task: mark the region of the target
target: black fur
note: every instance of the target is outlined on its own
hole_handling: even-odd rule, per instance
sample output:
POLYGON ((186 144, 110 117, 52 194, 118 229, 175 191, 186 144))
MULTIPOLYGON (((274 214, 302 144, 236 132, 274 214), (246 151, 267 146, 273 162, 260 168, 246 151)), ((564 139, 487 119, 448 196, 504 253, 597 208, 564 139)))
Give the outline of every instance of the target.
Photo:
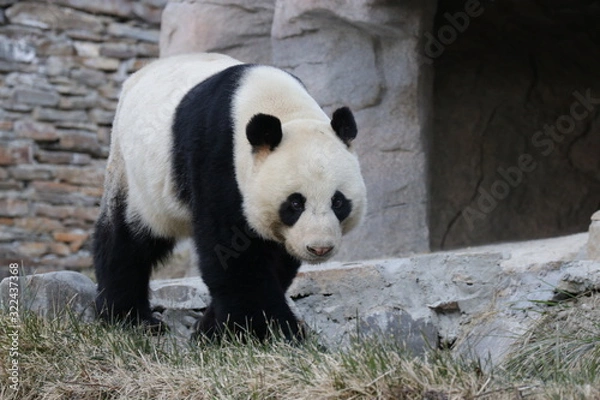
POLYGON ((192 188, 190 173, 194 171, 202 171, 200 179, 214 182, 214 177, 234 177, 234 167, 231 161, 233 157, 233 123, 231 115, 232 99, 243 73, 253 65, 243 64, 228 68, 198 84, 186 94, 177 108, 173 125, 174 142, 173 155, 173 166, 179 199, 190 205, 192 188), (215 164, 203 162, 204 155, 213 157, 215 164))
POLYGON ((124 194, 118 194, 114 200, 115 206, 109 218, 107 210, 103 211, 96 223, 93 246, 95 271, 98 283, 98 294, 96 300, 96 307, 100 317, 111 322, 119 320, 135 324, 142 323, 154 330, 161 330, 160 322, 152 317, 148 297, 148 286, 152 267, 169 256, 175 244, 174 239, 163 239, 152 236, 147 229, 129 225, 125 222, 126 201, 124 194))
POLYGON ((233 124, 231 103, 237 87, 249 65, 240 65, 226 69, 194 87, 184 98, 177 109, 173 126, 174 143, 173 168, 180 198, 190 206, 193 216, 193 234, 198 253, 202 278, 210 290, 212 302, 203 319, 198 322, 198 333, 211 337, 221 332, 225 327, 235 332, 247 327, 260 338, 265 338, 271 323, 277 324, 288 338, 298 338, 302 335, 297 321, 286 302, 285 294, 301 263, 289 255, 283 246, 257 237, 248 226, 242 211, 242 198, 236 182, 233 160, 233 124))
POLYGON ((331 126, 341 140, 348 146, 350 146, 351 142, 356 138, 357 134, 357 128, 354 117, 351 111, 348 107, 343 107, 336 110, 333 114, 331 121, 331 126))

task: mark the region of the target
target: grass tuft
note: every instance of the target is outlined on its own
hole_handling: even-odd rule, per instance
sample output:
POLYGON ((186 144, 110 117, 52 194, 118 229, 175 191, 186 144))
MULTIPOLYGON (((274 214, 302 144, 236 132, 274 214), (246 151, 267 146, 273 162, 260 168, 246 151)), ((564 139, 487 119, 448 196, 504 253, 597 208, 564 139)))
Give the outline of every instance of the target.
POLYGON ((582 296, 554 306, 551 312, 546 313, 532 329, 524 335, 518 346, 519 350, 507 361, 507 369, 516 379, 526 379, 533 378, 557 387, 557 395, 561 392, 558 387, 574 385, 579 386, 581 396, 596 396, 591 398, 600 398, 600 294, 596 293, 588 296, 582 296))
MULTIPOLYGON (((600 398, 599 357, 599 325, 593 323, 580 328, 576 335, 565 332, 561 321, 571 325, 585 315, 567 313, 532 331, 522 344, 523 349, 504 367, 485 372, 476 361, 455 359, 449 351, 431 351, 426 356, 416 357, 409 355, 393 341, 362 338, 354 340, 343 350, 325 350, 313 336, 301 345, 278 340, 263 342, 232 336, 218 343, 201 342, 194 344, 169 335, 155 337, 147 335, 143 329, 127 329, 96 323, 81 323, 71 314, 47 321, 32 314, 23 314, 19 327, 19 386, 16 392, 7 385, 11 360, 8 351, 0 355, 0 399, 7 399, 330 399, 427 399, 431 400, 470 399, 493 399, 600 398)), ((7 315, 0 313, 0 351, 11 347, 12 326, 7 315)))

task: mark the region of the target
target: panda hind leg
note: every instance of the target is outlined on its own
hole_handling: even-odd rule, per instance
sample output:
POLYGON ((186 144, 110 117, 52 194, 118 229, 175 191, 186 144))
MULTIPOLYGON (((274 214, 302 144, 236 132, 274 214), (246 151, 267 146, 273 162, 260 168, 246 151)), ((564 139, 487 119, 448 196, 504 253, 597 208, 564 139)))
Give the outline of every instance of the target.
POLYGON ((93 248, 95 271, 98 283, 98 288, 96 300, 96 309, 100 318, 110 323, 123 322, 135 325, 143 324, 152 332, 159 333, 166 328, 160 321, 152 316, 148 295, 150 278, 153 267, 170 255, 176 242, 174 239, 160 238, 154 236, 146 229, 136 229, 125 222, 124 207, 120 206, 112 212, 112 219, 107 212, 102 212, 96 223, 93 248))

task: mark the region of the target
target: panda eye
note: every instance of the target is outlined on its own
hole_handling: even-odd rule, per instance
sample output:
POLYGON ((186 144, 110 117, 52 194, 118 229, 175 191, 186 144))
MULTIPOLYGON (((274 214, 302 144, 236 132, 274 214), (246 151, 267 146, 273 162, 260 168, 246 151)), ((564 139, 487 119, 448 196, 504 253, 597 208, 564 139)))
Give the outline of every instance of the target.
POLYGON ((290 202, 290 207, 295 211, 303 211, 304 209, 304 204, 302 201, 298 200, 293 200, 291 201, 290 202))
POLYGON ((298 193, 292 193, 280 206, 279 213, 280 219, 283 224, 287 226, 293 226, 297 222, 304 211, 305 207, 306 198, 302 194, 298 193))
POLYGON ((343 207, 344 204, 343 199, 338 196, 333 196, 332 199, 332 208, 337 210, 343 207))

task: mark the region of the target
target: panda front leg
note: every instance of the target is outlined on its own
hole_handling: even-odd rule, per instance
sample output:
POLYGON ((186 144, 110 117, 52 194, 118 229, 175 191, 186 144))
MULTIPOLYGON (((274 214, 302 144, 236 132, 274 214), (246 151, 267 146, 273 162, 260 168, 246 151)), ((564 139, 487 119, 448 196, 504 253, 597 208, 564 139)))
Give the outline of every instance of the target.
POLYGON ((202 276, 211 293, 212 302, 196 326, 196 336, 206 336, 210 338, 219 338, 225 331, 242 336, 249 333, 262 340, 269 336, 272 331, 280 330, 287 340, 301 340, 304 336, 304 332, 286 301, 285 292, 289 284, 288 275, 295 275, 301 263, 291 257, 276 243, 255 239, 242 251, 229 253, 230 257, 216 257, 212 254, 201 254, 200 263, 202 276), (281 270, 286 270, 286 280, 282 281, 281 270))
POLYGON ((96 303, 96 307, 99 317, 106 321, 113 323, 119 321, 134 324, 142 324, 148 327, 151 331, 158 332, 164 328, 159 320, 152 318, 148 296, 149 282, 152 269, 158 262, 166 258, 171 252, 175 244, 175 240, 155 237, 146 229, 139 229, 130 225, 125 218, 125 202, 122 197, 112 202, 114 206, 110 211, 105 208, 96 222, 93 247, 95 272, 98 284, 96 303))

